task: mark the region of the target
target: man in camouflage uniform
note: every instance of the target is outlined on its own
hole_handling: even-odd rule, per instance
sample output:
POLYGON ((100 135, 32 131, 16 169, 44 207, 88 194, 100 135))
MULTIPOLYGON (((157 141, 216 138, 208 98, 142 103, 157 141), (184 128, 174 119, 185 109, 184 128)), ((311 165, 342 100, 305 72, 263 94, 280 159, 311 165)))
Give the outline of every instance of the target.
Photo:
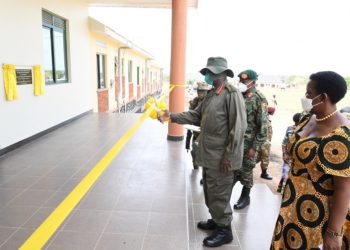
POLYGON ((272 107, 268 107, 268 129, 267 138, 266 140, 261 147, 261 149, 258 153, 257 159, 257 163, 261 162, 260 163, 261 170, 262 172, 260 177, 264 179, 271 180, 274 178, 268 174, 267 171, 268 167, 270 160, 269 162, 271 147, 271 143, 273 132, 272 127, 272 123, 270 118, 274 113, 276 108, 272 107))
POLYGON ((244 138, 244 154, 242 168, 237 175, 237 180, 239 180, 243 186, 242 192, 238 202, 234 205, 234 209, 242 209, 250 204, 250 191, 253 185, 253 170, 256 164, 257 152, 261 151, 261 147, 267 138, 268 124, 267 105, 268 107, 267 101, 263 94, 255 88, 256 82, 258 76, 256 72, 252 70, 245 70, 238 75, 240 82, 238 88, 243 94, 245 101, 247 116, 247 124, 248 126, 244 138))
MULTIPOLYGON (((195 162, 195 153, 198 147, 197 144, 196 140, 199 134, 199 132, 192 131, 187 129, 187 133, 185 146, 188 152, 189 149, 190 151, 190 144, 192 147, 191 152, 192 160, 194 169, 198 169, 198 165, 195 162), (192 139, 192 146, 191 144, 191 137, 192 139)), ((202 101, 206 95, 209 89, 209 86, 204 82, 198 82, 197 85, 197 95, 194 99, 189 102, 190 106, 189 105, 189 110, 194 110, 202 101)))
POLYGON ((227 77, 233 77, 233 71, 227 68, 227 62, 225 58, 219 57, 210 57, 207 62, 207 66, 199 72, 205 76, 205 81, 213 87, 195 110, 174 114, 164 114, 158 118, 162 123, 170 118, 171 122, 175 122, 179 124, 200 124, 201 132, 198 138, 198 148, 195 159, 197 164, 203 167, 203 185, 206 205, 212 218, 210 220, 198 222, 197 227, 204 230, 214 230, 210 235, 203 240, 204 245, 210 247, 217 247, 232 241, 233 237, 231 228, 232 212, 230 201, 234 180, 235 171, 241 168, 243 153, 243 146, 244 134, 247 124, 246 113, 244 101, 242 94, 234 87, 227 82, 227 77))

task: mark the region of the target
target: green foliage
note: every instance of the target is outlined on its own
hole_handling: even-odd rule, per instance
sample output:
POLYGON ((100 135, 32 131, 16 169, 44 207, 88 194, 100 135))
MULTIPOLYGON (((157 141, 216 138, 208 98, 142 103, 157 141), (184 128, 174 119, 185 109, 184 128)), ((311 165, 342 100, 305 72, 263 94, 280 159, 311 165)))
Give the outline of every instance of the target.
POLYGON ((195 82, 195 80, 193 79, 189 79, 188 81, 187 79, 186 85, 189 86, 193 86, 195 82))
POLYGON ((347 83, 347 87, 350 88, 350 77, 345 77, 346 83, 347 83))

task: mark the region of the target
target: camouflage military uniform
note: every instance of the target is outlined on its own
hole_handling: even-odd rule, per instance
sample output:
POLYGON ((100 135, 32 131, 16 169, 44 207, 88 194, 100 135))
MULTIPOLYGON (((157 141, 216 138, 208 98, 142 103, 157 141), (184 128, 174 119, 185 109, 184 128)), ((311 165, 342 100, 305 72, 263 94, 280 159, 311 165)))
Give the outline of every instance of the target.
MULTIPOLYGON (((198 169, 198 165, 195 162, 195 152, 196 152, 198 148, 196 140, 199 135, 199 132, 188 130, 187 132, 186 143, 186 149, 189 149, 189 146, 192 138, 191 150, 191 154, 193 163, 194 169, 198 169)), ((189 102, 190 106, 189 105, 189 110, 193 110, 201 103, 204 98, 201 98, 197 96, 192 100, 189 102)))
POLYGON ((268 167, 269 163, 269 159, 271 147, 271 143, 273 131, 272 128, 272 124, 270 120, 268 120, 268 127, 267 134, 267 138, 263 144, 262 143, 261 149, 258 153, 257 159, 257 163, 261 161, 261 166, 262 170, 266 170, 268 167))
POLYGON ((267 138, 268 130, 268 117, 267 108, 268 104, 266 99, 262 93, 255 89, 249 94, 245 94, 244 97, 246 106, 247 116, 247 129, 245 133, 244 140, 244 157, 250 148, 256 149, 256 155, 248 160, 245 156, 243 159, 242 168, 238 173, 238 179, 244 187, 249 188, 253 187, 253 170, 256 164, 257 155, 267 138))

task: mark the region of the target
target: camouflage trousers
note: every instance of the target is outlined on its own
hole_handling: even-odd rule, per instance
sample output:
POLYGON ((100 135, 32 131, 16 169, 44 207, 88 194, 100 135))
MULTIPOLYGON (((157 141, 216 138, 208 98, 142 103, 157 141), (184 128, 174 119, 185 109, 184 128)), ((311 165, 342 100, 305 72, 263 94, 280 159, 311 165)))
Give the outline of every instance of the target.
POLYGON ((242 168, 240 170, 234 171, 236 172, 235 181, 240 181, 241 184, 247 188, 251 188, 253 185, 253 170, 256 164, 257 155, 258 153, 256 152, 255 156, 249 159, 248 159, 245 157, 247 153, 249 148, 251 148, 252 143, 249 143, 245 142, 244 145, 244 155, 242 164, 242 168))
POLYGON ((262 145, 262 146, 260 151, 258 152, 257 157, 256 163, 259 163, 261 160, 261 168, 262 170, 266 170, 268 167, 270 160, 269 162, 271 147, 271 143, 268 141, 262 145))

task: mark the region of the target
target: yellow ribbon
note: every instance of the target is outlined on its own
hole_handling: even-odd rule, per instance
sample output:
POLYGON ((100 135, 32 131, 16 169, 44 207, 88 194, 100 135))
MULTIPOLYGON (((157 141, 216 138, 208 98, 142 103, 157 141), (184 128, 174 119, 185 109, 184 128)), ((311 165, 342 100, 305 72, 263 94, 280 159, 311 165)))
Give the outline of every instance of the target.
POLYGON ((35 96, 39 96, 44 94, 44 80, 42 74, 41 66, 40 65, 36 65, 33 67, 34 75, 34 94, 35 96))
POLYGON ((17 100, 18 98, 17 83, 15 67, 13 64, 4 64, 2 67, 3 71, 3 75, 5 92, 5 96, 7 101, 17 100))

